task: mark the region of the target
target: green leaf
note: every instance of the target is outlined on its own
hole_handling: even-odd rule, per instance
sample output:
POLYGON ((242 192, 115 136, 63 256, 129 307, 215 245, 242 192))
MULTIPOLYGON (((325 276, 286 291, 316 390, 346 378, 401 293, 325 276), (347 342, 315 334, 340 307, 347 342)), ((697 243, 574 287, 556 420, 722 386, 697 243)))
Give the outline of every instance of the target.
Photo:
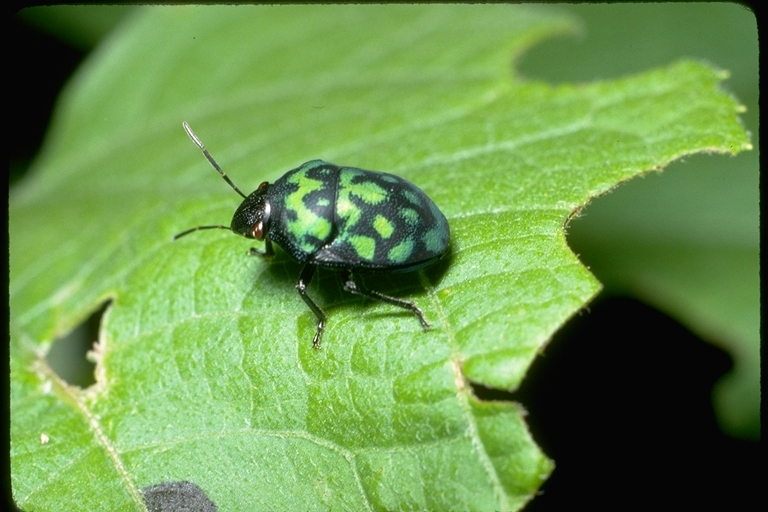
MULTIPOLYGON (((716 384, 712 398, 721 428, 731 436, 752 439, 760 438, 759 162, 756 150, 734 155, 698 155, 675 162, 664 171, 631 182, 591 204, 568 229, 568 243, 605 287, 604 295, 615 294, 634 296, 673 317, 701 338, 726 350, 735 363, 733 369, 716 384)), ((591 80, 595 76, 614 76, 665 64, 685 54, 727 67, 731 75, 725 86, 747 107, 741 118, 758 146, 758 40, 755 14, 737 4, 667 3, 663 4, 584 4, 568 6, 588 25, 588 37, 574 43, 572 38, 548 41, 526 54, 521 73, 555 82, 591 80)))
POLYGON ((566 246, 563 226, 592 198, 631 178, 694 152, 737 152, 750 146, 736 115, 741 107, 718 87, 726 74, 690 60, 612 82, 558 86, 521 80, 509 65, 536 41, 576 29, 575 20, 551 10, 503 6, 314 6, 142 8, 111 34, 91 57, 64 93, 44 151, 31 178, 15 190, 10 200, 12 480, 16 503, 28 509, 142 510, 141 489, 166 482, 193 481, 222 510, 284 509, 303 510, 517 510, 531 498, 553 468, 531 439, 519 404, 475 399, 471 383, 513 390, 553 332, 596 294, 600 286, 566 246), (200 232, 171 243, 172 235, 199 224, 227 224, 239 200, 209 167, 181 130, 181 120, 189 122, 233 180, 245 191, 312 158, 399 174, 422 187, 450 219, 453 253, 444 262, 412 275, 368 276, 366 284, 382 292, 416 300, 434 327, 425 334, 411 314, 345 294, 335 273, 322 270, 308 291, 330 313, 322 351, 311 348, 316 319, 293 290, 300 268, 281 254, 270 264, 245 255, 250 243, 227 232, 200 232), (102 323, 97 351, 97 384, 83 391, 59 379, 44 358, 49 346, 107 301, 113 301, 102 323))

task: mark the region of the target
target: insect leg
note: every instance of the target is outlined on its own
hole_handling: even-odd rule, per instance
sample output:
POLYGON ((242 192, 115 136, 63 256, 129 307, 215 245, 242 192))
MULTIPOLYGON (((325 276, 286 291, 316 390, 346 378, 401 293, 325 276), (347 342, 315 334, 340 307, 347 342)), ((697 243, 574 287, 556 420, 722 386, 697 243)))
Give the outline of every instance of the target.
POLYGON ((409 301, 386 295, 376 291, 364 289, 355 282, 351 271, 346 271, 344 275, 344 290, 353 294, 379 300, 383 302, 409 310, 414 313, 425 330, 429 329, 430 325, 425 319, 422 311, 418 308, 414 302, 409 301))
POLYGON ((314 265, 310 264, 306 264, 303 269, 296 285, 296 289, 306 304, 311 309, 318 319, 317 329, 313 341, 313 347, 320 350, 320 341, 324 328, 326 317, 325 312, 306 294, 306 288, 310 283, 316 269, 314 265))
MULTIPOLYGON (((265 247, 264 252, 254 247, 251 247, 248 252, 249 255, 254 256, 259 256, 263 258, 270 258, 274 256, 274 252, 272 244, 270 238, 265 238, 265 247)), ((311 274, 310 277, 311 280, 311 274)))

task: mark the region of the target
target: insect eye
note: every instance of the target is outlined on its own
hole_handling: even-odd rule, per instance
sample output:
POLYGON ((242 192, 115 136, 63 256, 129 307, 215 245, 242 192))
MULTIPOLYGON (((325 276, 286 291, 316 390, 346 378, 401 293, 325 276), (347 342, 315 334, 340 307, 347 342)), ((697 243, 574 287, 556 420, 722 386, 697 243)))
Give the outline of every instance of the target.
POLYGON ((258 240, 264 240, 263 223, 261 220, 259 221, 253 225, 252 229, 251 234, 252 237, 258 240))

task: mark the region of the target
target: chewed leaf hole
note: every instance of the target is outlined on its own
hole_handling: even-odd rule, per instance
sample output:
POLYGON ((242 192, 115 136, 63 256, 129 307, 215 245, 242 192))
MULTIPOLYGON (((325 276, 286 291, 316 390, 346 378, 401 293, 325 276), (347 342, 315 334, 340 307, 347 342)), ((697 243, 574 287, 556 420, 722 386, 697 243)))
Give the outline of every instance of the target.
POLYGON ((46 357, 48 364, 58 376, 69 384, 85 388, 95 384, 95 364, 87 359, 88 352, 92 350, 94 343, 98 341, 99 330, 103 316, 112 301, 108 299, 99 308, 84 321, 66 335, 54 341, 46 357))
POLYGON ((514 399, 513 395, 510 391, 487 387, 481 384, 469 381, 473 393, 475 397, 482 401, 513 401, 514 399))

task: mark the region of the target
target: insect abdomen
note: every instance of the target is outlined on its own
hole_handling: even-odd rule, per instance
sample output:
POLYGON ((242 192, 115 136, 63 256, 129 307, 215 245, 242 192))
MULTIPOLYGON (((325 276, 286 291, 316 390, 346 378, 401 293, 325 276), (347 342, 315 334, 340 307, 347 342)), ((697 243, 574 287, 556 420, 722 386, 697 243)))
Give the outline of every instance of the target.
POLYGON ((444 254, 448 247, 450 235, 447 220, 431 200, 418 187, 404 179, 391 174, 364 170, 350 167, 340 167, 336 205, 336 235, 330 244, 320 249, 314 256, 314 261, 323 266, 385 271, 412 270, 427 265, 444 254))

